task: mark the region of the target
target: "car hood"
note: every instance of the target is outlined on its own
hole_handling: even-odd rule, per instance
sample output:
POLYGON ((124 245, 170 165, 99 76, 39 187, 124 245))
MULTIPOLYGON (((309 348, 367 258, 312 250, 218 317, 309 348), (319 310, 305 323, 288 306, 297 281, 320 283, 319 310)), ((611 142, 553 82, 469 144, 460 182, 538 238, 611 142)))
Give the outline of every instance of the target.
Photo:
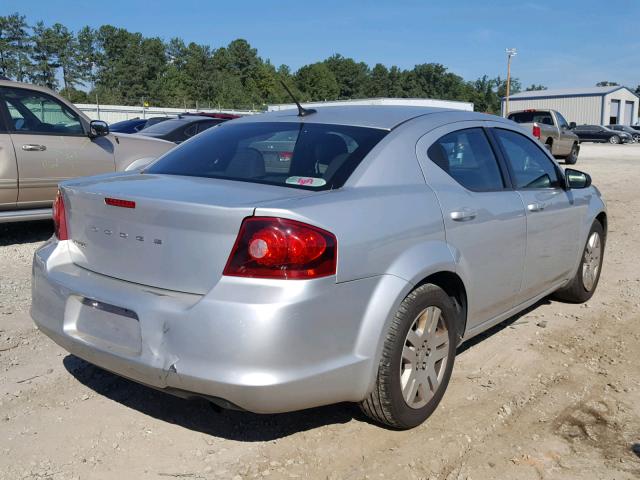
POLYGON ((112 133, 113 139, 115 161, 117 171, 123 171, 132 163, 139 160, 153 160, 161 156, 176 146, 174 143, 159 139, 135 134, 112 133))

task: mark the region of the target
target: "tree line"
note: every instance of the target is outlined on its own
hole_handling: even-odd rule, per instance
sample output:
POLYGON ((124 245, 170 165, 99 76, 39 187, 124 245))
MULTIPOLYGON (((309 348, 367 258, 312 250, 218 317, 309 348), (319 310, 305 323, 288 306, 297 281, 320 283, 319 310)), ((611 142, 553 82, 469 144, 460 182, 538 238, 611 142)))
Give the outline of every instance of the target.
MULTIPOLYGON (((258 51, 243 39, 237 39, 222 47, 217 48, 173 38, 168 41, 109 25, 94 29, 87 26, 75 32, 58 22, 48 27, 40 20, 31 26, 24 15, 16 13, 0 17, 0 75, 15 80, 32 82, 57 90, 73 102, 134 105, 145 103, 154 106, 186 108, 243 108, 262 109, 267 104, 291 102, 279 81, 283 79, 301 101, 317 101, 375 97, 432 98, 473 102, 477 111, 496 113, 500 111, 500 100, 507 90, 505 78, 485 76, 469 82, 439 63, 421 63, 408 70, 378 63, 374 66, 335 54, 321 61, 305 65, 294 72, 286 65, 275 66, 258 55, 258 51)), ((511 78, 511 94, 520 91, 523 87, 517 78, 511 78)), ((533 84, 526 90, 540 90, 546 87, 533 84)))

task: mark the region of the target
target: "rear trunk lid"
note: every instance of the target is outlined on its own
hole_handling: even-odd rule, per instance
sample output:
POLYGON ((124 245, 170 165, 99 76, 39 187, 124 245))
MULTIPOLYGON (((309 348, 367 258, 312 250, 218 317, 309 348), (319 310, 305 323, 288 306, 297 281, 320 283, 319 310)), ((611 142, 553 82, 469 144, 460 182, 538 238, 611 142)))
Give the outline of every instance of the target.
POLYGON ((170 290, 201 294, 208 292, 220 278, 243 219, 252 215, 256 207, 278 200, 308 196, 316 193, 297 189, 225 180, 164 175, 136 174, 122 174, 70 181, 62 184, 69 227, 71 257, 75 264, 89 270, 119 279, 170 290), (107 205, 105 198, 135 202, 135 208, 107 205))

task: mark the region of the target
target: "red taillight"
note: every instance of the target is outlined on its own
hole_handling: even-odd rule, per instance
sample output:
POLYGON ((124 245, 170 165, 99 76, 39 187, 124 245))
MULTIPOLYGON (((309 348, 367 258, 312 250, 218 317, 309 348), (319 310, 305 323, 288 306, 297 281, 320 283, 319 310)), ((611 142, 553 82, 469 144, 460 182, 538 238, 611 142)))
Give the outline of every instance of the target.
POLYGON ((125 208, 135 208, 136 205, 134 201, 133 201, 111 198, 108 197, 104 199, 106 205, 125 208))
POLYGON ((54 235, 60 240, 68 240, 68 232, 67 225, 66 214, 63 197, 59 190, 53 204, 52 213, 53 220, 54 224, 54 235))
POLYGON ((288 279, 310 279, 336 274, 337 242, 334 235, 322 229, 293 220, 271 217, 249 217, 244 220, 223 274, 229 276, 288 279))
POLYGON ((293 152, 287 151, 282 151, 284 152, 279 152, 279 160, 282 161, 289 161, 291 160, 293 156, 293 152))
POLYGON ((541 135, 541 131, 540 126, 536 125, 534 125, 532 129, 533 136, 539 139, 540 139, 541 135))

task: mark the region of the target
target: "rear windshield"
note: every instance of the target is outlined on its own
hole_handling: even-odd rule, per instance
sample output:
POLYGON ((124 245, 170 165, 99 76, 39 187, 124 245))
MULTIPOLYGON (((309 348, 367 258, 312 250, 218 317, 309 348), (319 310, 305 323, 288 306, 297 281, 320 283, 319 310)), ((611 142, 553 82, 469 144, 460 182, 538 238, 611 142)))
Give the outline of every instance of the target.
POLYGON ((172 132, 179 127, 187 125, 188 121, 181 119, 168 119, 170 120, 163 121, 159 123, 156 123, 144 129, 142 133, 147 134, 166 134, 172 132))
POLYGON ((388 132, 383 130, 350 126, 275 122, 235 123, 231 122, 208 131, 170 151, 145 171, 151 173, 216 178, 268 184, 313 190, 324 190, 341 187, 364 157, 388 132))
POLYGON ((517 123, 535 123, 533 122, 549 125, 554 125, 554 123, 551 114, 547 112, 520 112, 516 113, 512 113, 507 117, 517 123))

